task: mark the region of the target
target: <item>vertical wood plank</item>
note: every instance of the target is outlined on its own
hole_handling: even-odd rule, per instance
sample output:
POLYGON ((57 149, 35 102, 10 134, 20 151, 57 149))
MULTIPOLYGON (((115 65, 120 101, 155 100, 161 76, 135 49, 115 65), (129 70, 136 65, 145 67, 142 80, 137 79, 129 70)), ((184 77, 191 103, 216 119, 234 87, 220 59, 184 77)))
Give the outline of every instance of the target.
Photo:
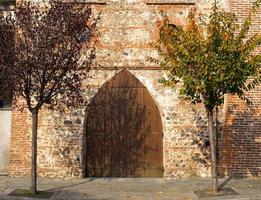
POLYGON ((122 70, 101 88, 91 102, 89 108, 87 128, 89 131, 87 140, 88 156, 87 165, 91 176, 116 177, 158 177, 162 176, 163 153, 162 140, 162 126, 160 114, 157 106, 153 99, 145 87, 140 83, 141 82, 126 70, 122 70))

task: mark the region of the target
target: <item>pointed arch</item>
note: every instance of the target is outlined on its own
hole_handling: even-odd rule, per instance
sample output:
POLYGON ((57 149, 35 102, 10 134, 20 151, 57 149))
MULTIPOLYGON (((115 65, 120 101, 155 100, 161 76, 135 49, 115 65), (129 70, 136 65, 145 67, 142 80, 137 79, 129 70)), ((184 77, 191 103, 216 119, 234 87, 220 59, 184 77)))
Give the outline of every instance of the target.
POLYGON ((98 91, 91 101, 87 108, 86 121, 85 127, 86 131, 86 172, 87 176, 102 177, 162 177, 163 173, 163 153, 162 130, 162 123, 160 113, 158 108, 152 97, 146 87, 132 74, 126 70, 122 70, 116 74, 113 78, 106 82, 98 91))

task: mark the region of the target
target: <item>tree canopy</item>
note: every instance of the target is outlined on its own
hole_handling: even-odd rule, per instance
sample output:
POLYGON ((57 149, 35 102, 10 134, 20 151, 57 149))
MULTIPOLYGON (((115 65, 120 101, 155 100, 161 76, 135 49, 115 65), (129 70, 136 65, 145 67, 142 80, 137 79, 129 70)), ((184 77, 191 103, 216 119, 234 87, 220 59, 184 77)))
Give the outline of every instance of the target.
POLYGON ((178 83, 182 81, 180 93, 188 98, 194 103, 203 103, 208 110, 210 110, 223 103, 225 94, 235 94, 244 99, 246 99, 244 95, 244 91, 251 89, 256 85, 261 83, 261 70, 260 66, 261 56, 253 54, 253 50, 261 43, 261 34, 255 34, 249 38, 248 33, 252 23, 252 16, 256 13, 259 8, 260 3, 258 0, 254 5, 252 11, 241 26, 239 24, 235 14, 220 10, 214 6, 208 22, 198 19, 195 11, 191 11, 188 18, 188 22, 186 27, 170 24, 168 17, 164 15, 163 20, 163 24, 160 33, 160 40, 155 45, 159 52, 160 60, 150 59, 161 65, 163 69, 167 69, 169 73, 167 79, 160 80, 165 84, 174 86, 178 83))
POLYGON ((74 4, 55 1, 50 1, 50 5, 39 5, 28 2, 19 6, 16 12, 16 25, 15 65, 13 66, 11 74, 13 83, 13 92, 14 100, 22 96, 26 100, 26 104, 30 111, 41 108, 42 104, 47 104, 49 108, 54 108, 57 104, 57 100, 69 106, 73 106, 83 101, 82 90, 81 85, 85 75, 89 69, 95 56, 93 47, 90 44, 90 40, 94 33, 95 23, 89 25, 87 24, 90 19, 91 9, 87 6, 77 6, 74 4), (56 98, 59 96, 59 100, 56 98))
POLYGON ((14 64, 14 47, 15 41, 14 36, 15 32, 13 24, 13 22, 10 17, 11 16, 4 16, 0 14, 0 99, 5 101, 6 102, 10 103, 11 95, 11 88, 12 86, 9 75, 9 72, 12 68, 14 64))

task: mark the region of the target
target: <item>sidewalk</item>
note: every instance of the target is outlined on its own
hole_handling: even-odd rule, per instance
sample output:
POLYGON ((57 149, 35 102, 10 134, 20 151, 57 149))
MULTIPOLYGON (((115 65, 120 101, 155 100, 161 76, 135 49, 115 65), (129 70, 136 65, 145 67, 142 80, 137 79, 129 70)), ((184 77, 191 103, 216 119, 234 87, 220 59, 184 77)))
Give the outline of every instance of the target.
MULTIPOLYGON (((86 179, 76 180, 38 179, 38 190, 52 190, 56 193, 50 198, 53 200, 126 200, 195 200, 199 199, 193 192, 193 190, 206 189, 211 188, 211 179, 207 178, 195 178, 179 180, 154 178, 107 178, 101 179, 90 178, 86 179)), ((235 190, 240 195, 205 198, 200 199, 207 200, 261 200, 261 178, 257 179, 253 179, 249 180, 245 179, 231 179, 224 187, 229 187, 235 190)), ((22 189, 20 188, 29 189, 30 178, 11 178, 3 176, 0 176, 0 200, 32 200, 32 198, 21 198, 6 196, 7 194, 15 189, 22 189)), ((220 183, 224 182, 226 180, 220 180, 220 183)))

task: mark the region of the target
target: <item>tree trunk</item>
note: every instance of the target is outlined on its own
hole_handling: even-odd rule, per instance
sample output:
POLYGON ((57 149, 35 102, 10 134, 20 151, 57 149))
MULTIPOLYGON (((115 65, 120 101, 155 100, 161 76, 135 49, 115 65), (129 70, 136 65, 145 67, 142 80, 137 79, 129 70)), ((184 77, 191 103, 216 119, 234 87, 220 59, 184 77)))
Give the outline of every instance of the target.
POLYGON ((31 167, 31 190, 32 194, 36 194, 37 192, 37 135, 38 117, 38 110, 34 109, 32 112, 32 150, 31 167))
POLYGON ((213 118, 213 109, 208 111, 208 127, 210 138, 211 156, 211 166, 212 180, 213 192, 217 193, 218 191, 218 184, 217 167, 217 162, 216 151, 216 147, 214 135, 213 118))
POLYGON ((216 115, 216 130, 215 134, 216 144, 216 150, 217 166, 217 173, 219 177, 218 171, 219 157, 219 123, 218 119, 219 115, 218 117, 219 113, 219 109, 217 105, 216 108, 216 113, 215 111, 216 115))

